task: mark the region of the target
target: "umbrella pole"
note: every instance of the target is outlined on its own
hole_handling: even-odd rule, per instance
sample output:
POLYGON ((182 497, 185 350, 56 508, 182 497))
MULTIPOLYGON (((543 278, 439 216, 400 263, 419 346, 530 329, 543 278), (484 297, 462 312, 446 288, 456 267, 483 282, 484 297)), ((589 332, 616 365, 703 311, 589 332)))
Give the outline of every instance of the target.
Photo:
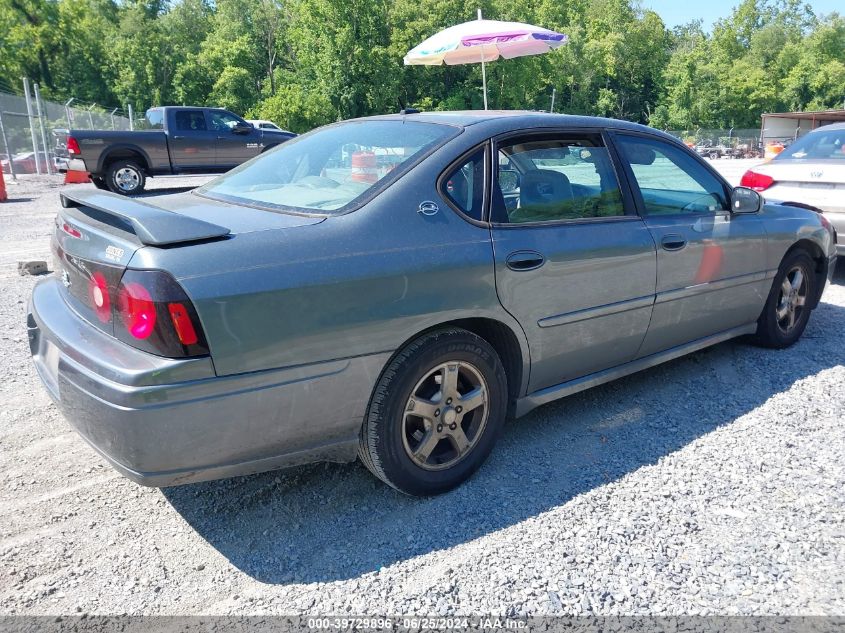
MULTIPOLYGON (((483 93, 484 111, 488 110, 487 91, 487 85, 485 64, 484 55, 484 47, 482 44, 481 49, 481 62, 483 85, 483 93)), ((482 12, 481 7, 477 9, 478 20, 482 20, 482 12)))
POLYGON ((483 83, 483 92, 484 106, 484 110, 488 110, 487 89, 487 85, 485 65, 484 59, 483 46, 482 47, 482 59, 481 63, 483 83))

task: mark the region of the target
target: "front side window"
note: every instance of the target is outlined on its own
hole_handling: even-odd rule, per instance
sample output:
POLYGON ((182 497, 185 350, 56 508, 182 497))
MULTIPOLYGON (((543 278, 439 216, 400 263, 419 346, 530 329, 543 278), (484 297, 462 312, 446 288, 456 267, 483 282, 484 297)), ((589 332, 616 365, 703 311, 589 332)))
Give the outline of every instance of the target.
POLYGON ((209 111, 209 118, 212 130, 229 132, 230 131, 241 122, 241 119, 230 113, 223 111, 209 111))
POLYGON ((493 193, 493 208, 490 214, 495 222, 524 223, 605 218, 623 216, 624 211, 621 191, 607 149, 598 135, 587 137, 526 138, 508 141, 498 146, 498 164, 497 183, 493 193))
POLYGON ((721 182, 696 159, 681 148, 660 140, 634 136, 619 135, 615 138, 624 159, 629 163, 642 197, 646 215, 665 215, 707 213, 729 210, 725 189, 721 182))
POLYGON ((453 168, 442 180, 442 193, 467 216, 476 220, 482 220, 482 214, 484 187, 484 148, 475 152, 459 165, 453 168))
POLYGON ((397 120, 353 121, 326 127, 293 139, 231 171, 197 190, 198 194, 233 202, 253 204, 272 209, 326 213, 343 211, 361 200, 380 183, 386 182, 403 171, 426 153, 457 134, 458 129, 446 125, 397 120))

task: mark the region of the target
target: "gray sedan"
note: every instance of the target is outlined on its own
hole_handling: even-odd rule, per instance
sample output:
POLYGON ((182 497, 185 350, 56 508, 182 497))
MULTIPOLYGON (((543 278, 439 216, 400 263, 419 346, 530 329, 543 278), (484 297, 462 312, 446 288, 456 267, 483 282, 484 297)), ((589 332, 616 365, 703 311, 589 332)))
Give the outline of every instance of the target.
POLYGON ((315 130, 253 160, 193 192, 138 201, 95 190, 64 193, 53 240, 56 274, 35 286, 27 319, 33 359, 46 388, 81 435, 122 473, 141 484, 163 486, 258 472, 317 460, 362 461, 379 479, 410 495, 443 493, 468 478, 489 455, 507 416, 521 416, 542 404, 731 338, 750 334, 757 343, 778 349, 797 342, 835 267, 835 233, 823 215, 787 203, 766 205, 752 189, 732 188, 703 160, 671 136, 634 124, 606 119, 514 112, 469 112, 396 115, 350 121, 315 130))

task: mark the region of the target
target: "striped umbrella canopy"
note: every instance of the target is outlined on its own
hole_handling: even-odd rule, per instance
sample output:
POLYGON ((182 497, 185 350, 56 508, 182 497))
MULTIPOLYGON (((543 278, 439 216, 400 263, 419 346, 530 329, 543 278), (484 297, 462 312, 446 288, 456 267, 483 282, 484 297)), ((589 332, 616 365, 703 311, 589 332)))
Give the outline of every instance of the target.
POLYGON ((502 57, 506 59, 545 53, 560 47, 567 42, 568 37, 564 34, 529 24, 482 19, 479 9, 479 19, 450 27, 430 37, 407 53, 404 58, 404 65, 454 65, 472 63, 481 63, 484 88, 484 106, 487 110, 487 93, 485 63, 496 60, 502 57))

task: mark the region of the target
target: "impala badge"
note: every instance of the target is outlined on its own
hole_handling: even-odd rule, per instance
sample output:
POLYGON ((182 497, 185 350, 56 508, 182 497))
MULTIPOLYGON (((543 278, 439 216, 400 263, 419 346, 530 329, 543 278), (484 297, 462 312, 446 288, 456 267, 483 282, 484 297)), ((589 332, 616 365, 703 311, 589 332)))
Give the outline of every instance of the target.
POLYGON ((63 285, 67 288, 71 287, 71 282, 70 277, 67 271, 68 270, 62 270, 61 277, 61 281, 63 285))
POLYGON ((814 178, 820 178, 823 176, 823 172, 821 171, 813 171, 809 174, 814 178))
POLYGON ((124 253, 124 249, 111 245, 106 247, 105 256, 106 258, 113 261, 118 262, 122 259, 124 253))

